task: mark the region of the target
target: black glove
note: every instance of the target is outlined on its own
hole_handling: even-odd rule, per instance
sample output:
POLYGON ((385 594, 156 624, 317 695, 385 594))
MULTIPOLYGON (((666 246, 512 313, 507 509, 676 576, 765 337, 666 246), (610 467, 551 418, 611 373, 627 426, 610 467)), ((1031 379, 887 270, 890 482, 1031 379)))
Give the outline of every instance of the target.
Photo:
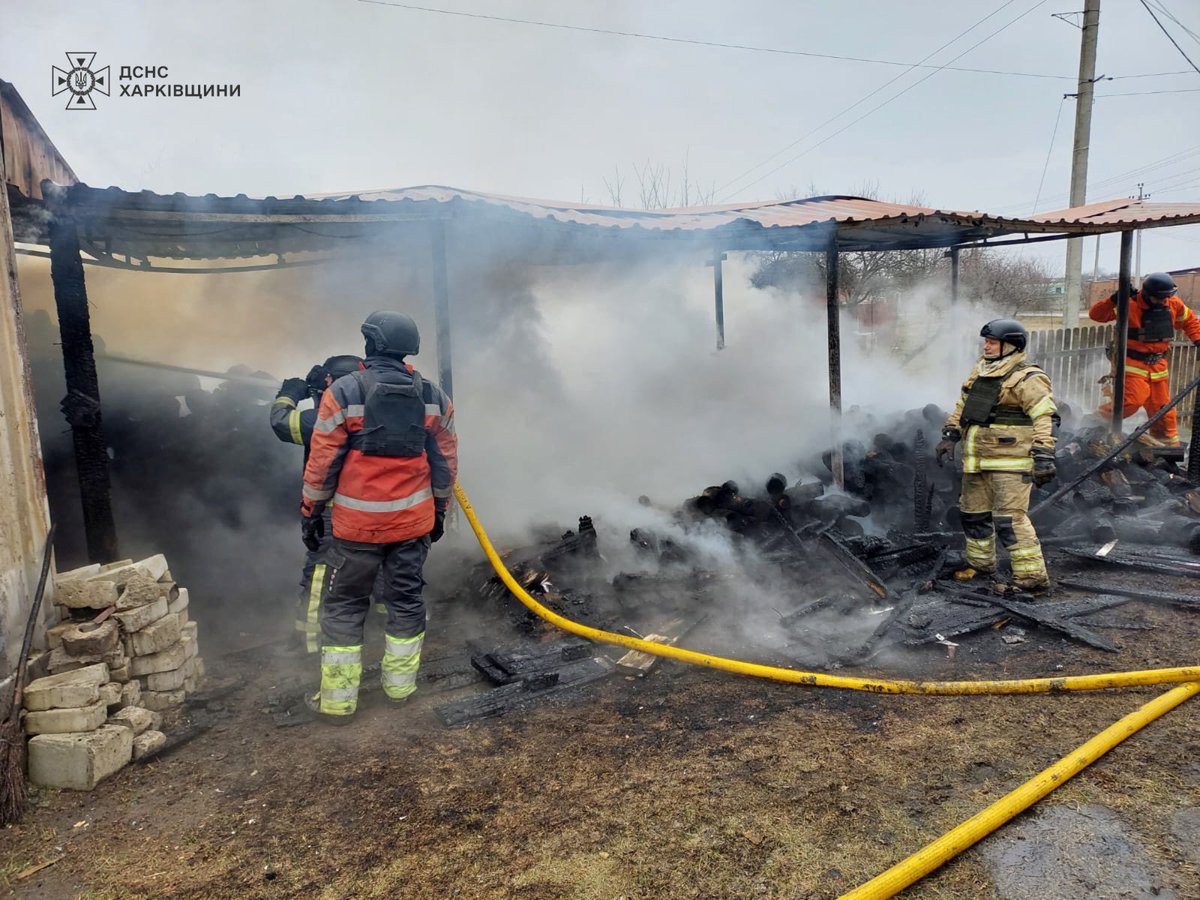
POLYGON ((304 379, 294 378, 290 378, 283 381, 277 396, 282 397, 286 397, 298 403, 307 397, 309 392, 307 383, 304 379))
POLYGON ((1055 479, 1057 475, 1055 456, 1053 449, 1037 447, 1031 451, 1033 462, 1032 478, 1035 485, 1039 487, 1055 479))
POLYGON ((327 387, 326 381, 329 371, 319 364, 313 366, 310 370, 305 379, 308 388, 315 396, 319 396, 327 387))
POLYGON ((935 460, 940 468, 943 464, 943 459, 948 458, 953 461, 955 454, 955 446, 961 438, 961 430, 951 427, 945 427, 942 432, 942 441, 937 444, 935 448, 935 460))
POLYGON ((312 515, 302 516, 301 525, 303 543, 309 551, 315 552, 319 549, 321 540, 324 536, 325 532, 324 520, 320 512, 312 515))
POLYGON ((433 527, 429 535, 431 543, 435 543, 443 537, 445 529, 445 511, 439 511, 435 513, 435 519, 433 527))

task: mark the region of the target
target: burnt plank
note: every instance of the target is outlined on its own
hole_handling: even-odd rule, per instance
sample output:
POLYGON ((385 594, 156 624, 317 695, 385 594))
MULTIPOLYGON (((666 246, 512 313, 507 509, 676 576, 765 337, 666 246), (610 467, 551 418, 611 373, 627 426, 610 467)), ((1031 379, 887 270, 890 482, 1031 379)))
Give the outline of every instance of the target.
POLYGON ((1123 596, 1148 602, 1162 603, 1200 609, 1200 595, 1180 594, 1156 591, 1138 587, 1130 587, 1092 582, 1076 578, 1058 578, 1058 585, 1074 589, 1094 591, 1123 596))
POLYGON ((556 670, 539 672, 522 681, 512 682, 483 693, 436 707, 434 711, 443 724, 451 727, 531 707, 548 697, 581 687, 607 677, 615 670, 614 664, 604 657, 590 657, 566 663, 556 670))
POLYGON ((1032 604, 997 596, 969 596, 950 596, 951 602, 959 603, 964 600, 989 603, 1045 628, 1062 633, 1077 641, 1108 652, 1119 652, 1120 648, 1093 632, 1032 604))

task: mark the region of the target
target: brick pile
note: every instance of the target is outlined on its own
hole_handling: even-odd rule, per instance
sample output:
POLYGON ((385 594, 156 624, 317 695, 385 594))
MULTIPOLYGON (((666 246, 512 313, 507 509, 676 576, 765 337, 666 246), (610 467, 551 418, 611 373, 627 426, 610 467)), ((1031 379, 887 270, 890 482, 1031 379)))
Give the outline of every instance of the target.
POLYGON ((56 576, 54 598, 62 620, 47 630, 49 676, 30 682, 25 691, 25 729, 29 736, 29 777, 42 786, 88 790, 129 762, 158 751, 167 741, 161 729, 163 713, 179 707, 204 675, 204 663, 198 652, 198 625, 189 619, 187 590, 176 585, 161 554, 135 563, 131 559, 105 565, 95 564, 56 576))

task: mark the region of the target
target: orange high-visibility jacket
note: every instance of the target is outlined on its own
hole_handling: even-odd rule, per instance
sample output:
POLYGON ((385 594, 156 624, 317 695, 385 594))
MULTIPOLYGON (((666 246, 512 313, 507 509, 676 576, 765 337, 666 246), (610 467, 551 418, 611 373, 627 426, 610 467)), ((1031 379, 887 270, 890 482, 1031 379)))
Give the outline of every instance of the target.
MULTIPOLYGON (((435 511, 446 510, 457 473, 457 439, 454 428, 452 402, 438 386, 422 378, 426 436, 424 453, 414 457, 369 456, 350 446, 350 435, 362 431, 365 400, 362 383, 352 374, 336 380, 324 393, 312 437, 310 453, 304 476, 302 513, 313 516, 328 502, 333 502, 332 527, 335 538, 366 543, 392 543, 424 536, 433 529, 435 511)), ((388 357, 372 356, 363 365, 384 383, 405 385, 413 383, 413 367, 388 357)))
MULTIPOLYGON (((1195 341, 1200 340, 1200 318, 1177 296, 1172 295, 1167 301, 1167 306, 1171 311, 1175 329, 1183 331, 1189 340, 1195 341)), ((1113 297, 1100 300, 1093 304, 1089 310, 1089 317, 1094 321, 1104 323, 1114 321, 1116 317, 1116 303, 1113 297)), ((1142 315, 1150 306, 1139 291, 1130 297, 1129 314, 1129 328, 1139 330, 1142 326, 1142 315)), ((1166 353, 1169 349, 1171 340, 1145 341, 1129 339, 1127 343, 1128 349, 1144 353, 1166 353)))

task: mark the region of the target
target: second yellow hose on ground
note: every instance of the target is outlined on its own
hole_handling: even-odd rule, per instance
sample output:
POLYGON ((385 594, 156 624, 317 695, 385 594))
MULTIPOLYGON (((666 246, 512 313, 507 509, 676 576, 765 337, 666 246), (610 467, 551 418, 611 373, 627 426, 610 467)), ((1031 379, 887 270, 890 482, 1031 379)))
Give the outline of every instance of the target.
POLYGON ((537 616, 563 630, 590 640, 612 644, 651 654, 733 673, 783 682, 876 693, 940 695, 1015 694, 1097 690, 1111 688, 1200 681, 1200 667, 1194 666, 1048 678, 982 681, 919 681, 839 676, 746 662, 662 644, 579 624, 546 608, 521 587, 507 569, 493 546, 461 486, 455 485, 455 495, 492 567, 512 594, 537 616))
POLYGON ((920 850, 864 884, 842 896, 839 900, 886 900, 944 864, 973 845, 1060 786, 1137 731, 1200 692, 1200 683, 1195 682, 1177 686, 1118 721, 1007 795, 920 850))

